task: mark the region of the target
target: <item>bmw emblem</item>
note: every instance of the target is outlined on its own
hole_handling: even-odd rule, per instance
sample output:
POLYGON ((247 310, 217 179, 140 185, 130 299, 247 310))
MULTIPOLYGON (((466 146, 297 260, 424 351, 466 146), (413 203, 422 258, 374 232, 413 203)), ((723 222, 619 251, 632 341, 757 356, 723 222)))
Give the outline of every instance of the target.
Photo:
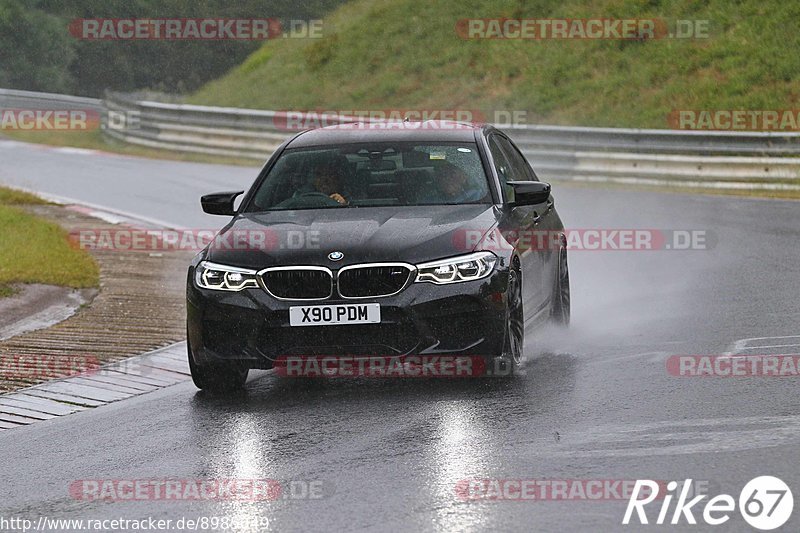
POLYGON ((334 251, 328 254, 328 258, 333 261, 339 261, 344 258, 344 254, 340 251, 334 251))

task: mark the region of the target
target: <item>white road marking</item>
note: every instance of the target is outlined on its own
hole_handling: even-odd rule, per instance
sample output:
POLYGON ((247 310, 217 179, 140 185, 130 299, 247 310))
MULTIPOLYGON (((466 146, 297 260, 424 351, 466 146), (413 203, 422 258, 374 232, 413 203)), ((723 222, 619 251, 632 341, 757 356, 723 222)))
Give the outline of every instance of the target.
MULTIPOLYGON (((778 341, 786 339, 796 339, 800 340, 800 335, 790 335, 786 336, 755 337, 736 340, 733 344, 729 351, 724 354, 729 356, 739 354, 747 350, 756 349, 766 349, 778 347, 784 347, 781 345, 770 345, 754 344, 754 341, 778 341)), ((787 347, 800 346, 800 344, 790 344, 785 346, 787 347)))
POLYGON ((761 416, 738 418, 714 418, 710 419, 663 421, 651 423, 620 425, 608 425, 575 432, 563 429, 559 443, 554 444, 549 437, 535 443, 536 455, 564 457, 645 457, 656 455, 685 455, 703 453, 734 452, 774 447, 795 447, 800 440, 800 415, 785 416, 761 416))
POLYGON ((100 153, 98 150, 70 147, 54 147, 52 150, 60 153, 80 155, 96 155, 100 153))

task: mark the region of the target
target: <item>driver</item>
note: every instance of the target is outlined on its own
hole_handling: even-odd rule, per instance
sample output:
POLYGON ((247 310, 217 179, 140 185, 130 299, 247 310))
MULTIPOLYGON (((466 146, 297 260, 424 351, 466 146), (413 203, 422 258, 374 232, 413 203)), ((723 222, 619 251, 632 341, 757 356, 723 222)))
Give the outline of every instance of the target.
POLYGON ((312 169, 310 183, 306 182, 306 187, 298 187, 292 195, 279 203, 274 207, 283 208, 296 208, 307 204, 312 205, 318 205, 320 200, 306 199, 305 196, 324 196, 331 205, 347 205, 348 201, 342 193, 343 167, 335 161, 329 161, 316 164, 312 169))
POLYGON ((347 199, 338 191, 342 191, 342 181, 341 168, 332 161, 326 163, 322 163, 316 166, 314 170, 314 176, 313 183, 315 190, 326 195, 340 204, 348 204, 347 199))

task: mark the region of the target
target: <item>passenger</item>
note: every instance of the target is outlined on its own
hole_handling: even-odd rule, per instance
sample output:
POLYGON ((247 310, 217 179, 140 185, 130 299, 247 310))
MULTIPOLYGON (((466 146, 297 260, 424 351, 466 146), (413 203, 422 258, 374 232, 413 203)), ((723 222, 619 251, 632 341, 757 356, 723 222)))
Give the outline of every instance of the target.
POLYGON ((438 188, 438 196, 437 201, 450 204, 476 202, 480 200, 485 196, 485 192, 473 184, 465 172, 457 166, 449 162, 444 162, 437 167, 436 172, 436 184, 438 188))

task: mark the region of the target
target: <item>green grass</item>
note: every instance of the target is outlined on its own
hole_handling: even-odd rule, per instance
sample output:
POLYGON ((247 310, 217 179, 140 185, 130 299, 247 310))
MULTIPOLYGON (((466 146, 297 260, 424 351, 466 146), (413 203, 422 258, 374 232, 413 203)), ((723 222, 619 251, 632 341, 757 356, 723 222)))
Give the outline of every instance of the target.
POLYGON ((0 187, 0 225, 3 229, 2 244, 0 248, 0 297, 8 297, 16 291, 10 284, 21 283, 40 283, 79 288, 99 286, 99 269, 91 255, 70 245, 66 231, 56 224, 25 212, 18 206, 47 203, 31 194, 0 187))
POLYGON ((6 285, 0 285, 0 298, 8 297, 13 295, 17 293, 18 292, 15 287, 10 286, 6 285))
POLYGON ((491 119, 495 110, 525 110, 529 122, 570 125, 667 128, 667 115, 674 109, 794 109, 800 105, 800 33, 785 21, 800 20, 800 3, 771 0, 745 0, 732 4, 727 1, 597 0, 588 4, 577 0, 489 0, 418 2, 411 0, 356 0, 342 6, 325 20, 323 39, 280 39, 269 42, 224 77, 208 84, 190 98, 191 103, 271 109, 477 109, 491 119), (629 41, 609 40, 462 40, 455 31, 456 21, 467 18, 658 18, 711 21, 709 39, 629 41))
POLYGON ((10 188, 0 187, 0 206, 17 205, 41 205, 48 204, 49 202, 31 193, 10 188))

